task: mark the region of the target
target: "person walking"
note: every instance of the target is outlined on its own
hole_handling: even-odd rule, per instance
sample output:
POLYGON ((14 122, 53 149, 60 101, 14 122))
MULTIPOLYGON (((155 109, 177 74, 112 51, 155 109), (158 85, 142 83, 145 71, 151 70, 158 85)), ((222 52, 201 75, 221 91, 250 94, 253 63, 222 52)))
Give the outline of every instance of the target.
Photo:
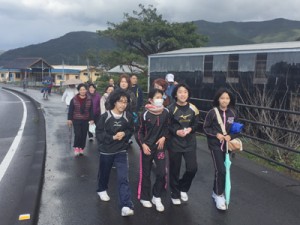
MULTIPOLYGON (((220 125, 218 121, 216 113, 214 109, 211 109, 207 114, 204 123, 203 128, 205 133, 207 137, 207 141, 212 157, 213 163, 215 170, 213 189, 212 197, 215 201, 217 209, 226 210, 226 207, 224 194, 225 184, 225 179, 226 171, 224 163, 226 150, 226 142, 239 136, 239 134, 232 134, 224 136, 220 125)), ((237 119, 236 113, 234 109, 235 103, 235 98, 231 92, 227 89, 221 87, 216 93, 213 100, 213 106, 217 108, 220 114, 224 124, 227 133, 230 134, 230 129, 232 125, 237 119)))
POLYGON ((130 89, 134 94, 137 100, 136 112, 139 112, 143 104, 143 92, 141 88, 138 84, 138 79, 137 75, 133 74, 132 74, 130 78, 131 83, 131 87, 130 89))
POLYGON ((61 101, 66 103, 67 108, 68 110, 71 101, 74 96, 78 94, 78 90, 76 89, 75 85, 68 85, 64 92, 62 96, 61 101))
POLYGON ((153 88, 159 89, 163 91, 164 94, 163 95, 164 103, 163 103, 165 107, 166 107, 171 104, 171 102, 170 98, 166 93, 166 91, 168 87, 168 82, 165 80, 161 78, 160 78, 153 80, 153 88))
POLYGON ((107 192, 111 168, 113 164, 116 166, 117 173, 119 198, 121 209, 121 216, 129 216, 134 214, 133 205, 131 198, 131 193, 128 176, 128 158, 127 151, 129 146, 128 141, 133 133, 133 124, 132 115, 126 111, 127 106, 130 100, 128 94, 122 90, 117 90, 112 92, 108 100, 110 101, 110 107, 108 111, 101 115, 96 127, 96 136, 98 141, 100 154, 98 177, 98 184, 97 193, 102 201, 109 201, 110 198, 107 192))
POLYGON ((172 96, 176 102, 172 104, 168 107, 170 116, 169 137, 167 144, 168 145, 170 168, 170 178, 171 200, 174 205, 180 205, 182 201, 188 201, 188 192, 197 171, 196 142, 196 131, 199 119, 198 117, 199 113, 198 109, 192 104, 189 101, 191 94, 190 88, 184 84, 178 84, 174 89, 172 96), (184 157, 186 170, 181 178, 179 180, 182 158, 184 157))
MULTIPOLYGON (((93 105, 93 111, 94 119, 93 119, 95 124, 97 124, 97 122, 101 113, 100 110, 100 101, 101 97, 99 93, 96 90, 96 86, 92 83, 91 82, 88 86, 88 96, 92 99, 93 105)), ((89 141, 93 141, 93 133, 89 131, 88 130, 89 141)))
POLYGON ((107 111, 106 103, 108 98, 111 92, 112 93, 114 90, 114 86, 110 85, 109 85, 105 88, 105 92, 101 98, 100 103, 100 113, 103 114, 107 111))
POLYGON ((146 104, 144 112, 140 115, 137 139, 138 143, 141 148, 140 165, 140 175, 138 189, 138 198, 143 206, 149 208, 153 207, 150 201, 152 195, 152 203, 156 206, 156 210, 160 212, 164 211, 164 206, 161 201, 162 193, 166 184, 165 146, 168 133, 168 122, 169 114, 167 109, 163 105, 163 91, 158 89, 154 89, 149 92, 148 98, 149 104, 146 104), (150 178, 151 174, 152 162, 154 159, 156 166, 155 172, 156 174, 156 179, 152 189, 151 188, 151 180, 150 178))
POLYGON ((93 117, 94 119, 93 110, 93 104, 92 100, 87 94, 87 88, 85 84, 79 84, 77 88, 77 89, 79 93, 73 97, 73 98, 70 102, 70 104, 68 112, 68 119, 67 123, 70 128, 73 125, 75 137, 74 140, 74 152, 75 156, 82 155, 83 155, 85 146, 86 144, 86 140, 89 124, 93 124, 94 122, 93 117))

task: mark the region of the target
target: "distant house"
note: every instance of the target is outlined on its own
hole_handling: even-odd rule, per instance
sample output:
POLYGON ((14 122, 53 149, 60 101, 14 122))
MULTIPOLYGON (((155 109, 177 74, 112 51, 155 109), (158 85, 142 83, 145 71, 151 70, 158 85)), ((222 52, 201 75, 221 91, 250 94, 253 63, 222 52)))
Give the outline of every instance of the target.
POLYGON ((54 76, 55 85, 58 86, 64 81, 74 78, 76 79, 80 79, 81 81, 86 82, 90 81, 91 82, 95 82, 100 75, 102 71, 102 70, 93 66, 88 67, 84 65, 53 65, 52 74, 53 78, 54 76))
POLYGON ((37 85, 42 82, 43 78, 47 76, 51 76, 51 72, 52 66, 43 59, 41 58, 17 58, 17 59, 7 62, 0 68, 0 81, 3 82, 19 82, 25 79, 28 81, 29 85, 37 85))
POLYGON ((25 78, 29 86, 40 86, 44 78, 51 77, 53 82, 55 86, 61 86, 62 82, 72 78, 80 79, 84 82, 90 81, 94 83, 100 75, 102 71, 102 69, 92 66, 88 67, 84 65, 51 65, 42 58, 20 58, 13 60, 6 63, 0 68, 0 82, 22 82, 25 78))

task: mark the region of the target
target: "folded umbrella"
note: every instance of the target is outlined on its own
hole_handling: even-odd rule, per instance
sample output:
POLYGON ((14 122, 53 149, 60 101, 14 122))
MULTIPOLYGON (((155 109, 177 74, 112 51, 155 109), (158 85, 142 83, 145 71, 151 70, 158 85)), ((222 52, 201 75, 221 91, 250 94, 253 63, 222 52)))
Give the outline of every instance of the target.
POLYGON ((228 151, 228 143, 226 143, 226 148, 225 159, 224 163, 226 171, 225 180, 225 201, 227 209, 228 209, 228 207, 230 200, 231 185, 230 170, 231 164, 230 157, 228 151))

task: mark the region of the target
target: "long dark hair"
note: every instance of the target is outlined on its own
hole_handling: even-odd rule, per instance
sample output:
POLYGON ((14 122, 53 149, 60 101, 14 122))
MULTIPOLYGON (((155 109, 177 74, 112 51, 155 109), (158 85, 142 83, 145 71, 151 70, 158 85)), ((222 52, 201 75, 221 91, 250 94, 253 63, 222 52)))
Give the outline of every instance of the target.
POLYGON ((220 103, 219 105, 219 99, 222 94, 226 93, 228 94, 230 99, 230 103, 229 103, 228 107, 233 108, 235 107, 235 103, 236 101, 235 97, 231 91, 229 89, 225 88, 220 88, 216 93, 213 100, 213 106, 215 107, 219 107, 220 103))

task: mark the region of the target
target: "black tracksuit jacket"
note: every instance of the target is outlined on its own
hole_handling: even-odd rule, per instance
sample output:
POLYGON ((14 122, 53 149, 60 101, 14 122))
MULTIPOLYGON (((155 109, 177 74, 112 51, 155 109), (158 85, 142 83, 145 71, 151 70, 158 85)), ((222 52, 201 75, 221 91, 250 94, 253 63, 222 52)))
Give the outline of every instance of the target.
POLYGON ((129 145, 128 142, 132 135, 134 129, 132 115, 126 111, 123 113, 121 118, 117 119, 112 115, 111 111, 108 111, 101 115, 96 127, 96 135, 99 145, 99 152, 106 154, 114 154, 128 149, 129 145), (113 136, 117 133, 122 131, 126 133, 122 140, 113 140, 113 136))
MULTIPOLYGON (((208 145, 210 149, 215 148, 220 148, 222 145, 217 137, 217 133, 223 134, 221 127, 218 122, 216 114, 213 108, 207 114, 204 123, 203 127, 204 131, 207 136, 208 145)), ((240 134, 230 134, 230 130, 233 123, 237 121, 237 117, 235 112, 233 109, 229 108, 225 111, 225 116, 223 111, 222 110, 218 108, 219 111, 223 122, 224 124, 224 115, 225 117, 225 129, 228 135, 230 135, 232 139, 236 138, 240 136, 240 134)), ((223 146, 223 151, 226 150, 224 144, 223 146)))
POLYGON ((199 112, 197 108, 193 104, 189 103, 185 106, 181 106, 175 103, 173 103, 168 107, 170 116, 170 120, 169 131, 170 132, 168 142, 167 141, 168 146, 168 150, 175 152, 184 152, 196 150, 196 130, 198 125, 199 117, 199 112), (179 130, 190 127, 192 128, 192 132, 184 137, 181 137, 176 134, 177 130, 179 130))

